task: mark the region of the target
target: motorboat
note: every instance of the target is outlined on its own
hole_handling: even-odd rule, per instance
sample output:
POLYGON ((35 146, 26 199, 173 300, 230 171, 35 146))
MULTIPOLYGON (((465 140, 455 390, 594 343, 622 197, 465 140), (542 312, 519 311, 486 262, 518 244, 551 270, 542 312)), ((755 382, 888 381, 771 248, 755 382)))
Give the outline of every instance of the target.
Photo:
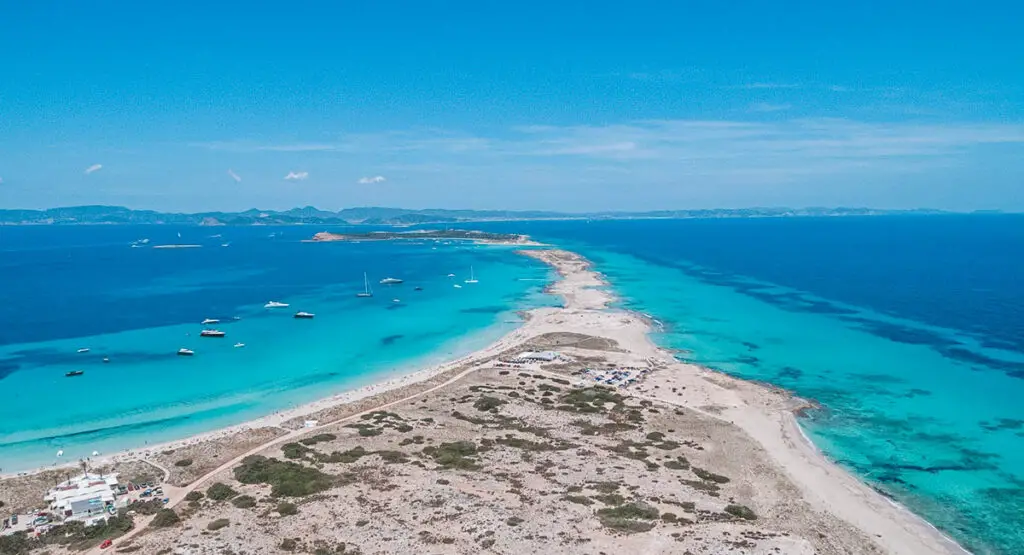
POLYGON ((205 329, 200 332, 200 337, 222 338, 226 336, 226 333, 222 331, 213 329, 205 329))
POLYGON ((235 344, 234 343, 234 348, 241 348, 245 347, 245 344, 240 342, 239 342, 235 344))
POLYGON ((315 317, 315 314, 307 312, 302 311, 298 311, 300 312, 295 313, 294 318, 299 319, 311 319, 315 317))
POLYGON ((184 348, 182 348, 177 351, 177 355, 180 356, 192 356, 194 355, 194 351, 190 349, 184 348))
POLYGON ((217 319, 207 318, 200 323, 203 325, 209 325, 216 324, 220 322, 221 321, 217 319))
POLYGON ((85 373, 84 372, 83 370, 74 370, 72 371, 66 372, 65 377, 72 377, 81 376, 85 373))
POLYGON ((87 353, 91 350, 88 348, 79 348, 77 351, 77 353, 87 353))
POLYGON ((381 280, 380 279, 380 284, 390 285, 395 284, 400 284, 404 282, 402 281, 404 280, 396 278, 388 277, 381 280))
POLYGON ((453 287, 456 288, 461 288, 463 287, 459 284, 453 284, 453 287))
POLYGON ((274 301, 270 301, 264 305, 264 308, 282 308, 290 306, 288 305, 290 304, 274 301))

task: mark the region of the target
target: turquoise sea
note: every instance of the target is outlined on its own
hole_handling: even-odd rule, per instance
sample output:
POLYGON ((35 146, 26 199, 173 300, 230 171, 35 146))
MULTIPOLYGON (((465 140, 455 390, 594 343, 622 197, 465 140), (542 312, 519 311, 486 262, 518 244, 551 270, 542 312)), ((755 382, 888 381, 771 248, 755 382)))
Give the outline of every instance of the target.
POLYGON ((878 489, 923 516, 975 553, 1024 554, 1024 215, 979 215, 971 216, 568 222, 527 222, 493 225, 494 229, 514 228, 587 255, 610 282, 625 307, 652 315, 661 324, 654 340, 686 359, 742 378, 773 383, 821 405, 800 418, 807 435, 829 456, 878 489))
POLYGON ((516 311, 558 301, 542 292, 550 269, 505 247, 420 242, 304 243, 316 230, 304 227, 189 228, 116 226, 83 227, 0 227, 0 287, 4 292, 0 315, 0 467, 6 472, 31 468, 174 439, 244 421, 466 354, 488 344, 519 324, 516 311), (220 318, 224 339, 198 337, 204 318, 220 318), (363 271, 368 273, 375 296, 367 299, 354 296, 363 289, 363 271), (201 248, 153 249, 155 244, 200 244, 201 248), (271 300, 289 303, 290 308, 266 309, 262 305, 271 300), (472 267, 480 283, 454 288, 468 278, 472 267), (312 321, 292 318, 297 310, 316 313, 312 321), (405 279, 402 285, 379 285, 385 276, 405 279), (195 350, 193 358, 175 355, 182 347, 195 350), (131 241, 149 238, 147 247, 130 248, 131 241), (64 377, 73 370, 84 370, 82 377, 64 377))
MULTIPOLYGON (((606 276, 623 307, 649 314, 660 324, 654 338, 680 357, 743 378, 777 384, 821 405, 800 418, 807 435, 829 456, 880 491, 919 513, 975 553, 1024 554, 1024 248, 1024 215, 908 217, 472 223, 472 228, 520 232, 586 254, 606 276)), ((405 243, 311 244, 298 242, 316 230, 308 228, 0 228, 0 285, 7 294, 0 313, 0 467, 7 469, 52 463, 58 447, 71 456, 174 438, 244 420, 477 348, 514 326, 516 309, 559 302, 539 290, 551 276, 547 268, 506 248, 405 243), (408 280, 366 302, 354 298, 365 270, 375 281, 390 275, 408 280), (219 327, 229 333, 225 340, 196 339, 203 317, 242 318, 219 327), (203 243, 203 248, 171 251, 126 247, 141 236, 158 243, 203 243), (318 313, 314 321, 294 321, 290 313, 262 309, 268 300, 291 302, 291 309, 318 313), (480 287, 453 289, 448 272, 464 279, 473 265, 480 287), (172 355, 182 345, 197 349, 192 360, 172 355), (65 370, 86 369, 81 378, 64 378, 65 370)))

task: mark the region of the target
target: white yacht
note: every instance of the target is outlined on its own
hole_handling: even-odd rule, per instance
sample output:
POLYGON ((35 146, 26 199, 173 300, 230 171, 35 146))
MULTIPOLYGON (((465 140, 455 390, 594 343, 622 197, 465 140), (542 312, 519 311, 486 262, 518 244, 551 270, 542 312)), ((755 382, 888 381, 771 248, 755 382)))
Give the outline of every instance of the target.
POLYGON ((311 319, 315 317, 315 314, 307 312, 302 311, 298 311, 300 312, 295 313, 294 318, 299 319, 311 319))
POLYGON ((462 288, 462 286, 461 285, 456 283, 457 284, 453 284, 453 287, 456 288, 462 288))
POLYGON ((234 344, 234 348, 241 348, 245 347, 245 344, 241 342, 237 342, 239 343, 234 344))
POLYGON ((182 348, 177 351, 177 355, 182 356, 193 356, 195 352, 190 349, 184 348, 182 348))
POLYGON ((226 336, 226 333, 222 331, 213 329, 203 329, 200 334, 201 337, 205 337, 222 338, 226 336))
POLYGON ((366 298, 373 296, 372 292, 369 287, 367 275, 364 271, 364 291, 356 294, 357 297, 366 298))
POLYGON ((81 348, 77 350, 77 353, 87 353, 91 350, 88 348, 81 348))
POLYGON ((217 319, 207 318, 200 323, 203 325, 209 325, 216 324, 220 322, 221 321, 217 319))
POLYGON ((396 278, 388 277, 381 280, 380 279, 380 284, 390 285, 395 284, 400 284, 404 282, 402 281, 404 280, 396 278))
POLYGON ((264 308, 282 308, 290 306, 288 305, 290 304, 274 301, 270 301, 264 305, 264 308))

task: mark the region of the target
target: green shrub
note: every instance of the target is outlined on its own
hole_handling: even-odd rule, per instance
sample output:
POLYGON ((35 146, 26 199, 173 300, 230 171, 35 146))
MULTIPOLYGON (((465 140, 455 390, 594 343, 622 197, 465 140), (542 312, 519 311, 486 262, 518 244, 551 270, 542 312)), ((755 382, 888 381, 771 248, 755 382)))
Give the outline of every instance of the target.
POLYGON ((276 497, 301 497, 327 490, 333 485, 330 477, 319 470, 288 461, 282 461, 257 455, 253 455, 245 458, 234 470, 235 479, 242 483, 249 484, 263 483, 271 485, 272 489, 271 494, 276 497))
POLYGON ((278 504, 276 509, 279 514, 283 516, 290 516, 298 514, 298 510, 297 506, 293 503, 289 502, 282 502, 278 504))
POLYGON ((713 482, 719 484, 729 483, 730 479, 728 477, 720 475, 695 467, 691 470, 702 480, 713 482))
POLYGON ((470 441, 460 441, 452 443, 443 443, 436 447, 431 446, 424 449, 423 453, 433 458, 442 467, 448 469, 471 470, 477 470, 479 466, 474 458, 478 451, 476 445, 470 441))
POLYGON ((725 507, 725 512, 736 517, 747 520, 756 520, 757 518, 756 514, 749 508, 742 505, 730 504, 725 507))
POLYGON ((509 526, 515 527, 524 522, 524 519, 514 516, 506 520, 506 524, 509 526))
POLYGON ((632 533, 645 532, 654 528, 653 520, 658 519, 659 513, 657 509, 642 503, 633 502, 615 507, 600 508, 596 513, 601 524, 607 528, 624 533, 632 533))
POLYGON ((251 496, 247 495, 241 495, 234 498, 230 501, 235 507, 244 509, 251 508, 256 506, 256 499, 251 496))
POLYGON ((211 500, 218 501, 228 500, 239 494, 229 486, 223 483, 217 482, 210 486, 207 490, 206 494, 211 500))
POLYGON ((299 459, 304 457, 309 453, 314 452, 312 449, 301 444, 292 442, 283 445, 282 447, 283 457, 290 459, 299 459))
POLYGON ((210 522, 207 526, 207 530, 216 531, 229 526, 230 522, 227 518, 221 518, 210 522))
POLYGON ((205 495, 201 492, 194 490, 185 495, 184 500, 191 502, 196 502, 202 499, 205 495))
POLYGON ((311 437, 300 440, 303 445, 311 446, 322 442, 328 442, 337 439, 336 435, 328 433, 322 433, 311 437))
POLYGON ((287 551, 291 552, 296 550, 298 546, 298 542, 294 539, 290 538, 286 538, 282 540, 280 547, 283 551, 287 551))
POLYGON ((174 526, 180 523, 180 518, 172 509, 162 509, 157 512, 150 524, 152 527, 162 528, 174 526))
POLYGON ((175 462, 174 465, 178 467, 187 467, 192 465, 194 460, 187 458, 186 459, 182 459, 175 462))
POLYGON ((505 401, 494 397, 482 396, 473 405, 476 409, 482 412, 493 410, 506 403, 505 401))

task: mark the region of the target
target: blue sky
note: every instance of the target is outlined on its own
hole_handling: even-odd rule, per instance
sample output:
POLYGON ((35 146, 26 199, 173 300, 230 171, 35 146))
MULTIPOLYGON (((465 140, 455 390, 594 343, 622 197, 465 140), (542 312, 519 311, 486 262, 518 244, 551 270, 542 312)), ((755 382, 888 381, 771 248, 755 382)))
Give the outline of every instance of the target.
POLYGON ((428 207, 586 210, 769 206, 854 206, 1024 210, 1024 8, 1017 3, 932 3, 926 10, 902 2, 857 2, 838 7, 821 2, 637 2, 368 2, 216 3, 36 2, 6 3, 0 30, 0 208, 104 203, 168 210, 279 208, 310 204, 329 209, 365 205, 428 207))

